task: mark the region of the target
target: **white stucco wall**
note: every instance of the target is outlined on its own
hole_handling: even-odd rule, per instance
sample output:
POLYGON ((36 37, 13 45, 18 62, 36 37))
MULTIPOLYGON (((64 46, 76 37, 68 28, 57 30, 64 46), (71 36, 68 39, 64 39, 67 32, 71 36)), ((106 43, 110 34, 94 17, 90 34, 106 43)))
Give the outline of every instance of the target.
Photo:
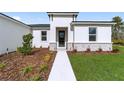
POLYGON ((98 27, 98 29, 96 30, 98 30, 97 34, 97 38, 98 42, 102 42, 105 43, 103 42, 107 43, 111 43, 112 41, 111 42, 112 33, 110 25, 109 27, 98 27))
POLYGON ((52 21, 51 19, 50 22, 50 42, 56 42, 56 27, 68 27, 68 42, 73 42, 73 31, 70 30, 70 24, 73 20, 73 17, 71 16, 63 16, 65 17, 59 16, 54 16, 52 21))
POLYGON ((89 41, 88 38, 88 27, 82 26, 76 26, 74 29, 74 35, 75 39, 74 37, 74 42, 80 43, 84 42, 84 43, 89 41))
POLYGON ((49 44, 49 32, 51 31, 47 30, 33 30, 32 34, 33 32, 33 38, 34 36, 33 41, 33 47, 40 48, 40 47, 44 48, 48 48, 49 44), (47 40, 46 41, 42 41, 41 37, 42 39, 41 32, 42 31, 47 31, 47 40))
POLYGON ((13 22, 12 20, 9 20, 1 16, 0 17, 0 54, 6 53, 7 47, 9 50, 9 52, 15 51, 17 48, 18 47, 22 45, 22 36, 26 34, 30 33, 30 28, 24 25, 17 22, 13 22))
MULTIPOLYGON (((93 26, 97 28, 97 35, 96 33, 97 37, 96 35, 96 41, 90 43, 111 43, 111 34, 112 34, 111 30, 111 26, 93 26)), ((75 42, 78 43, 88 43, 89 41, 89 27, 93 27, 91 26, 76 26, 74 27, 74 31, 75 35, 74 33, 75 37, 75 42)))

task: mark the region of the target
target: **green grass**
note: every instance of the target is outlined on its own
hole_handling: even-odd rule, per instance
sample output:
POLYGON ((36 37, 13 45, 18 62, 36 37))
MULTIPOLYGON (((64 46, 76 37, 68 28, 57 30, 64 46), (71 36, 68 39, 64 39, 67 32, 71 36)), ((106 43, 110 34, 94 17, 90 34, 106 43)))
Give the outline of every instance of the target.
POLYGON ((117 48, 121 51, 120 52, 119 54, 93 54, 77 53, 69 55, 70 60, 72 65, 72 67, 76 76, 77 80, 82 81, 102 81, 102 80, 106 81, 110 80, 114 81, 119 80, 124 80, 124 47, 120 46, 115 46, 112 48, 117 48))

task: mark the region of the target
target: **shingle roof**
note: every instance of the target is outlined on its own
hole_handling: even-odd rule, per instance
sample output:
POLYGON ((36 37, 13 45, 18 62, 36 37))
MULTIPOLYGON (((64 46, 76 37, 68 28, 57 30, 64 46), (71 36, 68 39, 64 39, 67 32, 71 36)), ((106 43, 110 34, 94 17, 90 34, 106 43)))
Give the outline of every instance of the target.
POLYGON ((29 26, 34 30, 50 30, 50 24, 30 24, 27 26, 29 26))
POLYGON ((114 22, 110 21, 72 21, 71 25, 86 24, 106 24, 111 25, 116 24, 114 22))
POLYGON ((50 24, 30 24, 27 26, 34 27, 50 27, 50 24))

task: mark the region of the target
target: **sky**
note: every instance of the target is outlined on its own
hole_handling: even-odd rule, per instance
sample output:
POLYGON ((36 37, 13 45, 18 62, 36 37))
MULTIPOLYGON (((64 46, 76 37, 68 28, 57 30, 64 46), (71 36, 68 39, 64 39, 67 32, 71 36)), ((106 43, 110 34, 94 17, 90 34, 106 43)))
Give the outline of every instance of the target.
MULTIPOLYGON (((49 19, 47 13, 43 12, 5 12, 3 13, 18 20, 24 23, 29 24, 49 24, 49 19)), ((124 12, 80 12, 77 18, 77 21, 90 21, 88 20, 92 21, 94 20, 105 21, 111 21, 114 16, 120 16, 124 21, 124 12)))

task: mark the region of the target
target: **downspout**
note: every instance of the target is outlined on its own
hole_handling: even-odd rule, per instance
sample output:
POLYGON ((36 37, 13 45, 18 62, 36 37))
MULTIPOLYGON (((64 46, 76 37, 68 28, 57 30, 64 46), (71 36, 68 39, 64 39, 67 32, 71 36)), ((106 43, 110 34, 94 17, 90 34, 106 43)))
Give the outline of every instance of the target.
MULTIPOLYGON (((72 44, 73 50, 75 49, 74 45, 75 41, 75 33, 74 26, 72 24, 73 28, 73 46, 72 44)), ((73 18, 74 20, 72 21, 76 21, 76 17, 78 16, 73 16, 73 18)))
MULTIPOLYGON (((32 35, 33 36, 33 28, 32 27, 30 27, 30 32, 32 35)), ((31 44, 32 48, 36 46, 33 46, 33 38, 31 42, 32 42, 32 45, 31 44)), ((34 37, 33 37, 34 38, 34 37)))
POLYGON ((74 45, 75 37, 74 26, 75 25, 71 24, 71 29, 73 32, 73 38, 72 45, 72 49, 70 50, 74 50, 74 45))
POLYGON ((73 49, 74 51, 74 47, 75 37, 75 32, 73 28, 73 49))

